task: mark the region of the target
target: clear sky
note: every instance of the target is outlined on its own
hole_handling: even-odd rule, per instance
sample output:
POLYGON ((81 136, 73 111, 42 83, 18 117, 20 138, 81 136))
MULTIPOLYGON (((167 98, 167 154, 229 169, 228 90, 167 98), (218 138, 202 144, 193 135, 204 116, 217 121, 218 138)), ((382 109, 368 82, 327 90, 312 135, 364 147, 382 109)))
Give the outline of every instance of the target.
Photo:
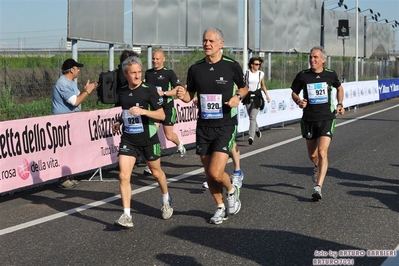
MULTIPOLYGON (((7 48, 54 48, 65 47, 66 36, 67 32, 67 0, 0 0, 0 49, 7 48)), ((388 21, 397 20, 399 21, 399 0, 358 0, 359 7, 362 11, 370 8, 375 13, 380 12, 380 20, 387 19, 388 21)), ((131 32, 132 28, 131 18, 132 0, 125 0, 125 20, 124 39, 125 43, 131 44, 132 36, 131 32)), ((79 42, 79 47, 98 47, 102 45, 105 49, 109 46, 105 44, 100 45, 89 42, 79 42)), ((356 0, 343 0, 349 10, 356 6, 356 0)), ((326 5, 326 9, 332 9, 337 6, 338 0, 325 0, 331 4, 326 5)), ((399 27, 395 27, 396 50, 399 50, 399 27)), ((345 11, 344 6, 333 10, 341 11, 345 11)), ((370 11, 366 11, 361 15, 368 15, 370 11)), ((355 8, 347 12, 355 12, 355 8)), ((312 0, 300 0, 303 1, 314 1, 312 0)), ((382 21, 378 23, 386 23, 382 21)))

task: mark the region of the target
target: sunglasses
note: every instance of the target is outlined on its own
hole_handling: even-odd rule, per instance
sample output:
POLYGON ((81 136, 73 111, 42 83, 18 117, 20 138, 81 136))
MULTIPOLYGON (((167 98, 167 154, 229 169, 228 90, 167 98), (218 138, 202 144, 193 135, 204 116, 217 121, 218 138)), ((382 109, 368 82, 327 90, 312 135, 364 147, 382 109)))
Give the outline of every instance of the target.
POLYGON ((257 64, 253 64, 253 65, 260 66, 262 64, 258 63, 257 64))

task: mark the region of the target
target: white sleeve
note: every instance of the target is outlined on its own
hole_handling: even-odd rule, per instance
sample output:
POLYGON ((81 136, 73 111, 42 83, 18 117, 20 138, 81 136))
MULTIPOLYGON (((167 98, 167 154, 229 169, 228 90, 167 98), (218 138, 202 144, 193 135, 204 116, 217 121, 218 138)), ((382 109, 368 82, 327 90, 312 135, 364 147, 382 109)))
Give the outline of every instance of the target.
POLYGON ((73 107, 75 104, 77 99, 77 95, 74 95, 70 97, 67 101, 67 103, 71 104, 73 107))

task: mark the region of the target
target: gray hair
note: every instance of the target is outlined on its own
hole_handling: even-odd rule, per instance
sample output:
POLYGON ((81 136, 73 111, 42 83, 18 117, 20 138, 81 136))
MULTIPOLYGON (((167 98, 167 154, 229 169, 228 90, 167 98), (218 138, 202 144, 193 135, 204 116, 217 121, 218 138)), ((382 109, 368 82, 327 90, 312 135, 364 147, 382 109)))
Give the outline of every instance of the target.
POLYGON ((126 72, 128 66, 130 66, 134 64, 139 64, 142 69, 142 62, 139 57, 135 56, 131 56, 127 58, 123 61, 122 66, 123 73, 124 72, 126 72))
POLYGON ((205 30, 203 34, 203 36, 204 38, 205 34, 212 31, 217 33, 217 39, 223 41, 224 41, 224 37, 223 33, 220 29, 216 28, 209 28, 205 29, 205 30))
POLYGON ((323 59, 327 59, 327 54, 323 46, 313 46, 315 47, 311 48, 310 52, 311 54, 314 50, 318 50, 321 51, 321 56, 323 59))

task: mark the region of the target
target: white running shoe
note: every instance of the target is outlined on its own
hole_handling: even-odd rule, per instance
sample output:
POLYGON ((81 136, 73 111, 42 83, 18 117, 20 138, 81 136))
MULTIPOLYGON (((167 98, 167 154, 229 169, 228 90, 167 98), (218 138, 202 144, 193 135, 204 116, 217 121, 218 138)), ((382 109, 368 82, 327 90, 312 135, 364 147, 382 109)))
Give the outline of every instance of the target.
POLYGON ((143 171, 143 174, 147 176, 151 176, 152 174, 152 172, 148 166, 147 164, 143 171))
POLYGON ((133 227, 132 217, 127 215, 128 214, 122 214, 118 220, 116 220, 114 224, 120 226, 124 227, 129 228, 133 227))
POLYGON ((313 192, 312 197, 313 201, 317 201, 322 199, 321 188, 320 186, 315 186, 314 189, 314 194, 313 192))
POLYGON ((242 170, 241 169, 241 174, 237 174, 233 173, 234 174, 230 175, 231 183, 234 185, 238 186, 240 189, 242 186, 242 180, 244 179, 244 175, 242 170))
POLYGON ((228 210, 228 214, 234 215, 238 213, 240 210, 241 206, 241 202, 239 198, 240 193, 240 189, 238 186, 234 186, 235 189, 233 193, 231 194, 227 194, 228 210))
POLYGON ((171 217, 173 213, 173 208, 171 206, 172 199, 170 195, 169 196, 169 200, 168 202, 164 202, 162 208, 161 207, 162 214, 162 218, 166 220, 167 219, 171 218, 171 217))
POLYGON ((212 224, 220 224, 224 221, 228 219, 225 208, 221 207, 218 207, 214 215, 210 220, 209 223, 212 224))
POLYGON ((178 152, 180 153, 180 157, 182 158, 186 157, 186 148, 184 146, 182 141, 180 141, 180 143, 178 147, 178 152))

